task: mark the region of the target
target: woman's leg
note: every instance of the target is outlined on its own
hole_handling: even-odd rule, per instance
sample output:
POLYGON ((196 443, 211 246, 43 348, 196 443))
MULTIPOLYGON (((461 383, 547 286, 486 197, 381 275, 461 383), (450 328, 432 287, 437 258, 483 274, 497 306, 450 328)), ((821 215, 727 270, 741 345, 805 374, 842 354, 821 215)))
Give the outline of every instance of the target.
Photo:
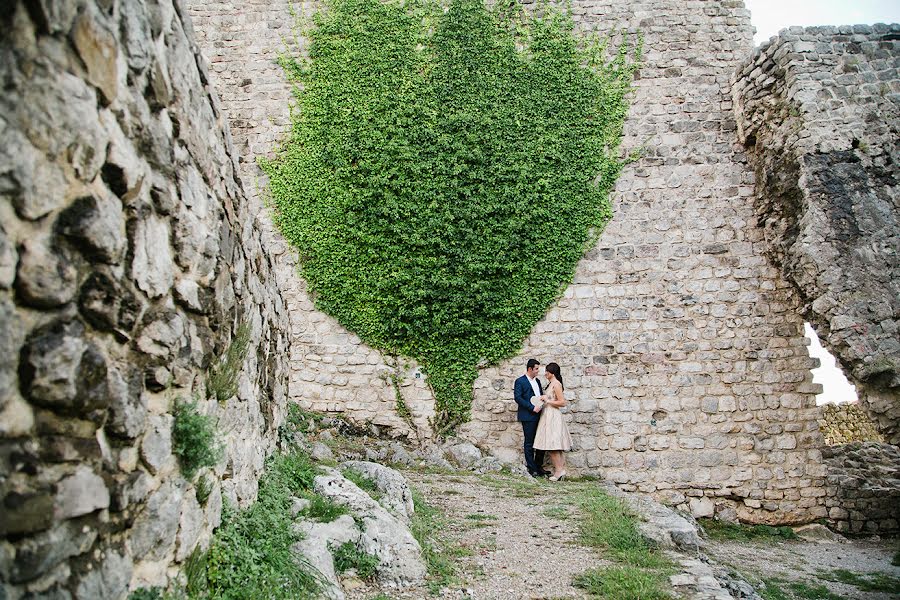
POLYGON ((550 476, 556 477, 561 471, 560 460, 562 452, 560 451, 549 451, 551 462, 553 466, 553 472, 550 476))

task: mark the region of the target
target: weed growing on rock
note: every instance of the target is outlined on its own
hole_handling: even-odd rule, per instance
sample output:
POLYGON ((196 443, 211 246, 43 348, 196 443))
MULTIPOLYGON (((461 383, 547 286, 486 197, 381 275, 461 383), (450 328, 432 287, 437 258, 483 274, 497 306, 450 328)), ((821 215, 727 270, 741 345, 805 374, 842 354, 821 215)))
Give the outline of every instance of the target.
POLYGON ((223 403, 237 394, 238 378, 248 351, 250 342, 250 330, 248 324, 241 324, 235 333, 229 346, 224 355, 214 362, 208 374, 207 383, 207 393, 217 398, 218 402, 223 403))
POLYGON ((312 494, 304 496, 310 500, 310 505, 301 514, 309 519, 324 523, 331 522, 348 512, 346 508, 337 504, 331 500, 318 495, 312 494))
POLYGON ((206 596, 211 599, 236 600, 284 600, 298 598, 315 597, 321 588, 321 576, 309 565, 302 562, 299 556, 292 552, 291 547, 299 538, 292 526, 291 508, 292 498, 310 490, 316 473, 315 467, 305 455, 295 453, 275 456, 269 459, 265 475, 260 479, 258 501, 248 508, 238 511, 226 504, 223 510, 223 524, 216 532, 208 551, 206 574, 208 589, 206 596))
POLYGON ((361 550, 357 545, 351 542, 347 542, 334 549, 333 554, 334 565, 337 573, 341 574, 351 569, 355 570, 360 579, 370 581, 374 579, 377 574, 377 569, 379 562, 378 558, 361 550))
POLYGON ((175 417, 173 432, 173 452, 177 456, 183 475, 190 480, 202 468, 215 466, 222 457, 223 449, 215 428, 214 419, 210 416, 204 415, 199 412, 196 402, 180 401, 176 402, 174 413, 175 417))
POLYGON ((380 500, 383 495, 378 489, 375 482, 354 470, 349 468, 342 470, 343 476, 352 482, 365 492, 376 501, 380 500))

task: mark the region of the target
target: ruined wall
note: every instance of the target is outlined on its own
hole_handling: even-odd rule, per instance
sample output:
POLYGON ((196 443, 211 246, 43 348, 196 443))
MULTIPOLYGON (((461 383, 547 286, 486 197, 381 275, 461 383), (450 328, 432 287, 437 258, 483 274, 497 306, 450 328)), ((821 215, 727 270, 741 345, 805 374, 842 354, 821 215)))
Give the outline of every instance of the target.
POLYGON ((740 141, 746 145, 757 177, 756 216, 765 231, 770 254, 788 280, 798 289, 803 301, 801 309, 826 346, 835 354, 856 386, 862 405, 869 411, 890 443, 900 443, 900 224, 898 166, 900 162, 900 25, 792 28, 759 49, 742 66, 732 87, 740 141))
POLYGON ((872 442, 856 442, 823 448, 823 453, 828 470, 825 502, 828 509, 828 518, 833 528, 840 532, 880 534, 896 534, 900 529, 900 448, 891 444, 872 442))
MULTIPOLYGON (((577 469, 609 478, 627 489, 651 492, 670 503, 704 515, 735 501, 742 517, 760 521, 806 520, 823 516, 824 477, 814 395, 820 388, 812 383, 798 296, 765 255, 766 246, 752 204, 754 176, 742 147, 735 145, 735 127, 728 79, 750 51, 752 32, 748 13, 738 1, 584 0, 572 3, 578 26, 607 33, 624 28, 644 35, 645 55, 625 129, 625 148, 645 148, 642 159, 624 169, 613 197, 616 215, 595 248, 580 262, 572 285, 525 342, 521 355, 483 371, 476 383, 473 419, 462 434, 509 460, 520 461, 521 432, 513 411, 512 386, 529 356, 561 363, 572 405, 567 417, 577 448, 568 459, 577 469)), ((276 55, 288 35, 288 2, 262 5, 235 2, 189 3, 204 53, 210 58, 212 82, 221 93, 240 148, 255 154, 270 152, 272 135, 284 131, 288 113, 289 86, 277 81, 276 55)), ((301 282, 291 275, 291 257, 275 235, 272 239, 288 277, 281 279, 291 312, 293 334, 291 396, 314 409, 342 412, 355 419, 404 426, 393 410, 394 392, 384 374, 390 370, 390 361, 338 326, 330 317, 314 310, 301 282)), ((425 433, 434 402, 413 365, 403 370, 405 397, 419 430, 425 433)), ((241 165, 245 182, 259 182, 259 172, 249 155, 241 165)))
POLYGON ((883 436, 879 433, 874 423, 867 413, 856 403, 846 403, 842 404, 829 404, 822 406, 822 413, 819 419, 819 425, 826 444, 833 445, 867 441, 878 442, 884 442, 883 436))
POLYGON ((238 177, 231 141, 183 7, 174 1, 5 3, 0 14, 0 74, 4 91, 0 99, 0 412, 0 581, 0 597, 120 598, 129 587, 164 585, 167 577, 219 523, 223 497, 242 505, 254 500, 265 456, 273 447, 287 388, 287 316, 238 177), (213 486, 206 502, 198 501, 195 482, 183 479, 172 451, 173 406, 177 399, 200 398, 201 411, 214 416, 225 441, 226 458, 206 478, 213 486), (223 353, 239 323, 248 324, 252 340, 236 396, 221 404, 205 400, 205 374, 212 360, 223 353))

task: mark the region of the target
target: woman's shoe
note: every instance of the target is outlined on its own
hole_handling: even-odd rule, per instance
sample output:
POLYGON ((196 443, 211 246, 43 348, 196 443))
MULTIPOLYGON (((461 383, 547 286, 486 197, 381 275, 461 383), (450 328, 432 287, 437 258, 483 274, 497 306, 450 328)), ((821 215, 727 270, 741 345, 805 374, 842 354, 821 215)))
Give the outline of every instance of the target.
POLYGON ((559 481, 563 479, 567 474, 567 472, 566 471, 562 471, 559 475, 552 476, 548 479, 551 481, 559 481))

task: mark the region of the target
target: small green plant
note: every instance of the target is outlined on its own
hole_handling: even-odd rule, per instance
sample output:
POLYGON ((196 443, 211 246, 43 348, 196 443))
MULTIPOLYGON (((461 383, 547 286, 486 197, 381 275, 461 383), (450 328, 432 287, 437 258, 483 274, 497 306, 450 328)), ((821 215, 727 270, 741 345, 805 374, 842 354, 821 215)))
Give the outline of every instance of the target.
POLYGON ((128 600, 164 600, 164 589, 157 587, 152 587, 150 588, 139 588, 131 592, 128 597, 128 600))
POLYGON ((201 506, 205 506, 212 491, 213 487, 211 481, 208 477, 201 476, 195 484, 195 491, 197 500, 201 506))
POLYGON ((173 452, 177 456, 183 475, 190 480, 200 468, 215 466, 222 457, 223 450, 216 431, 213 418, 200 413, 196 402, 190 402, 182 400, 176 402, 174 412, 175 418, 173 432, 173 452))
POLYGON ((823 580, 842 583, 854 586, 865 592, 875 592, 900 593, 900 578, 895 577, 881 572, 872 572, 865 574, 860 574, 844 569, 838 569, 831 572, 823 571, 816 572, 823 580))
POLYGON ((638 567, 630 566, 611 566, 589 570, 573 579, 573 585, 586 591, 591 595, 618 600, 667 600, 672 597, 661 588, 660 580, 656 575, 638 567))
POLYGON ((305 495, 311 488, 317 470, 306 455, 298 453, 272 456, 267 463, 265 473, 260 482, 257 502, 243 510, 237 511, 227 504, 223 508, 223 524, 216 532, 207 554, 206 578, 208 589, 206 596, 209 600, 285 600, 316 597, 322 585, 321 575, 291 550, 299 535, 294 529, 290 511, 293 497, 305 495))
POLYGON ((379 563, 378 558, 361 550, 357 545, 351 542, 347 542, 334 549, 333 556, 335 570, 339 573, 343 573, 351 569, 355 570, 360 579, 370 581, 374 579, 377 574, 377 570, 379 563))
POLYGON ((474 513, 466 516, 466 519, 479 522, 484 521, 493 521, 497 520, 497 516, 487 514, 479 513, 474 513))
POLYGON ((787 584, 795 598, 806 600, 844 600, 844 597, 833 593, 824 585, 811 584, 806 582, 794 582, 787 584))
POLYGON ((200 598, 206 593, 208 585, 206 577, 207 563, 207 554, 198 546, 189 556, 186 560, 184 565, 183 572, 185 579, 185 591, 189 598, 200 598))
POLYGON ((331 522, 335 520, 342 515, 347 514, 346 507, 339 505, 330 499, 317 495, 311 495, 307 497, 310 501, 310 505, 301 514, 309 519, 324 523, 331 522))
POLYGON ((211 366, 207 380, 207 393, 217 398, 218 402, 222 403, 237 394, 238 378, 248 351, 251 339, 249 326, 245 323, 238 327, 224 355, 211 366))
POLYGON ((570 516, 569 510, 563 506, 546 507, 542 512, 543 516, 553 519, 557 519, 561 520, 568 519, 570 516))
POLYGON ((783 539, 797 539, 796 533, 789 526, 776 527, 764 525, 755 525, 733 524, 711 519, 701 519, 700 523, 703 529, 711 539, 723 540, 746 541, 757 539, 770 539, 774 540, 783 539))

